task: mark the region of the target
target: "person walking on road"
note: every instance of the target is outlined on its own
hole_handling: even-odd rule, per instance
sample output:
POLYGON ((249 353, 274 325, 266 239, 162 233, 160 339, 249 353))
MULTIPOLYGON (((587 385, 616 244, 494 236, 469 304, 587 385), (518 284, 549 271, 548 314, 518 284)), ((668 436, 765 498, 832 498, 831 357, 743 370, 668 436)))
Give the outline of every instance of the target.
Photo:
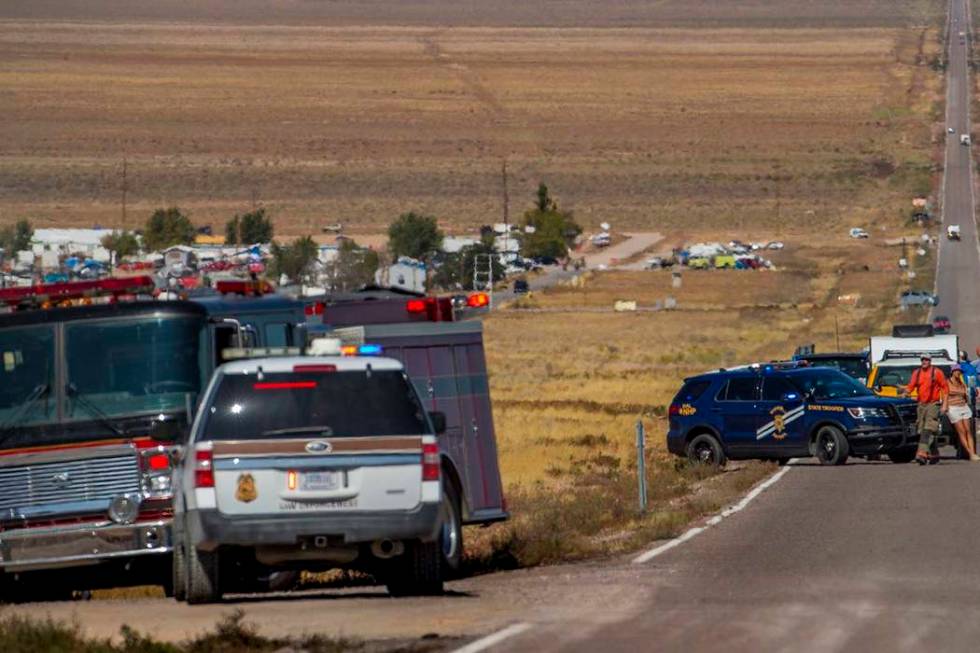
POLYGON ((942 371, 932 366, 930 355, 923 355, 921 359, 921 366, 913 372, 909 384, 901 390, 904 397, 915 392, 917 404, 917 421, 916 426, 919 439, 916 461, 920 465, 939 463, 937 440, 940 428, 940 409, 948 391, 947 381, 942 371))
POLYGON ((947 416, 957 434, 962 450, 968 454, 970 460, 974 462, 980 461, 980 457, 976 453, 970 426, 973 415, 970 404, 976 390, 970 386, 961 365, 953 365, 948 383, 948 391, 942 403, 941 412, 947 416))

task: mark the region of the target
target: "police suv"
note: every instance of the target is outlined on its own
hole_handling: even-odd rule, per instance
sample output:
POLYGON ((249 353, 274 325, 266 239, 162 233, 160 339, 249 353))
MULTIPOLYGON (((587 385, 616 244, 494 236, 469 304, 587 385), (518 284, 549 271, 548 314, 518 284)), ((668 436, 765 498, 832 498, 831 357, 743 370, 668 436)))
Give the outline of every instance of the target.
POLYGON ((704 374, 687 379, 669 407, 668 449, 672 453, 702 463, 721 465, 728 459, 767 459, 785 462, 791 458, 814 456, 824 465, 841 465, 851 456, 887 455, 894 463, 908 463, 914 458, 918 440, 915 430, 915 404, 909 400, 877 396, 860 382, 837 370, 790 363, 756 365, 704 374))
POLYGON ((259 581, 290 570, 353 567, 379 577, 394 595, 441 593, 445 575, 459 567, 462 555, 461 500, 459 489, 445 478, 437 435, 445 430, 444 414, 427 412, 399 361, 377 355, 377 346, 363 345, 347 356, 337 355, 249 359, 220 366, 209 385, 175 476, 174 595, 195 604, 216 601, 226 593, 270 589, 259 581))

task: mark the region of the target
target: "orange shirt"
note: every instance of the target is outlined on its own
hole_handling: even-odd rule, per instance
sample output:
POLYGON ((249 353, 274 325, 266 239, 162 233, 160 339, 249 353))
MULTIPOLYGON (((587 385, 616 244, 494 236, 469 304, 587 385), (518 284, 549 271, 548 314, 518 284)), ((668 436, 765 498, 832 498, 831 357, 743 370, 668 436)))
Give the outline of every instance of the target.
POLYGON ((948 385, 945 377, 942 371, 935 367, 931 367, 928 371, 923 372, 921 368, 916 369, 913 373, 907 388, 910 393, 917 392, 917 401, 921 404, 940 402, 948 391, 948 385))

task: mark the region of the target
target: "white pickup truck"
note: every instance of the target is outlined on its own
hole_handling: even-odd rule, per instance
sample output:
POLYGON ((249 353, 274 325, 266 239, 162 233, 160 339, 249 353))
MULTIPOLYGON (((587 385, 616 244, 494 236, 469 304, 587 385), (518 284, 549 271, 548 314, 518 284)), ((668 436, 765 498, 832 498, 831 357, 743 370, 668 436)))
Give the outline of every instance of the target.
POLYGON ((968 146, 971 144, 971 140, 969 135, 965 134, 964 134, 960 136, 960 143, 963 145, 968 146))
POLYGON ((950 240, 960 240, 961 232, 960 227, 957 223, 957 225, 948 225, 946 230, 947 238, 950 240))

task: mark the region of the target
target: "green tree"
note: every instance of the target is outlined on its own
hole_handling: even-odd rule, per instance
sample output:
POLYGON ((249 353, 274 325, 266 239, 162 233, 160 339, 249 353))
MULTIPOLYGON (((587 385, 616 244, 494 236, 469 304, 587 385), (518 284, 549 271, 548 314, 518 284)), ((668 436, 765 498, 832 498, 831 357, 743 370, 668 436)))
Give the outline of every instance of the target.
POLYGON ((29 250, 34 231, 30 221, 24 219, 18 221, 11 227, 6 227, 0 230, 0 246, 9 257, 11 257, 20 251, 29 250))
POLYGON ((175 245, 182 244, 187 245, 193 243, 196 233, 195 229, 189 218, 176 207, 172 207, 165 209, 158 209, 152 214, 145 227, 143 237, 143 245, 147 251, 157 251, 175 245))
POLYGON ((581 227, 575 222, 571 212, 560 210, 557 203, 551 196, 547 186, 542 182, 537 191, 534 208, 526 212, 524 216, 525 233, 521 237, 522 255, 529 258, 543 256, 562 258, 567 256, 569 248, 582 231, 581 227))
POLYGON ((110 252, 112 265, 116 265, 121 258, 135 254, 139 251, 139 241, 133 232, 124 231, 115 231, 104 236, 100 242, 103 247, 110 252))
POLYGON ((429 262, 442 246, 444 234, 438 227, 436 219, 430 216, 410 212, 403 214, 389 226, 388 232, 389 238, 388 249, 395 260, 400 256, 405 256, 425 262, 429 262))
POLYGON ((344 239, 339 246, 337 256, 330 264, 327 270, 330 286, 334 291, 347 292, 357 290, 375 282, 375 275, 380 265, 380 258, 377 252, 371 249, 361 247, 352 239, 344 239))
POLYGON ((264 207, 241 215, 235 215, 226 225, 225 243, 233 245, 244 244, 267 243, 273 241, 274 229, 271 219, 267 217, 264 207))
POLYGON ((299 283, 307 280, 314 273, 314 266, 318 258, 318 246, 310 235, 294 240, 291 244, 283 246, 273 242, 271 248, 272 262, 271 271, 277 278, 285 275, 290 281, 299 283))

